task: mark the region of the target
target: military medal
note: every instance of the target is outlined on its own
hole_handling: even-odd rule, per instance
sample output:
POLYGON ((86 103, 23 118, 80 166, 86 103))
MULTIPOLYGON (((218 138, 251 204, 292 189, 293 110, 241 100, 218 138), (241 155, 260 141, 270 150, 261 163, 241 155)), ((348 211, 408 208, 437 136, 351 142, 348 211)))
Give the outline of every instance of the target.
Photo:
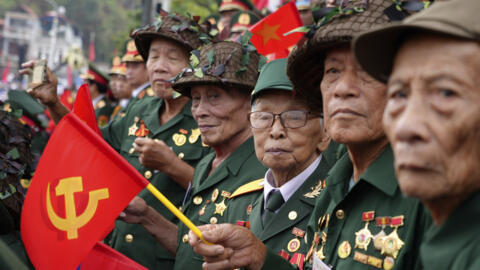
POLYGON ((292 239, 288 242, 287 247, 288 251, 292 253, 295 252, 300 248, 300 244, 301 244, 299 239, 298 238, 294 238, 292 239))
POLYGON ((180 128, 179 131, 180 133, 185 135, 188 134, 188 131, 184 129, 180 128))
POLYGON ((288 261, 290 255, 284 250, 282 249, 279 253, 278 251, 278 255, 282 257, 283 258, 288 261))
POLYGON ((219 191, 220 190, 216 189, 212 192, 211 199, 212 200, 210 201, 215 202, 218 197, 219 193, 219 191))
POLYGON ((312 263, 312 256, 315 249, 317 247, 320 240, 320 237, 319 237, 317 232, 314 233, 314 237, 312 243, 312 244, 308 252, 307 251, 306 260, 311 263, 312 263))
POLYGON ((206 208, 207 204, 206 204, 199 210, 199 214, 200 216, 204 215, 206 208))
POLYGON ((347 258, 350 255, 351 251, 351 246, 349 242, 347 241, 343 241, 338 248, 337 253, 340 258, 343 259, 347 258))
POLYGON ((247 206, 247 210, 246 211, 247 215, 250 215, 252 210, 252 205, 251 204, 247 206))
POLYGON ((322 231, 328 227, 329 219, 330 215, 328 213, 319 218, 318 223, 318 231, 322 231))
POLYGON ((399 250, 403 247, 404 243, 399 237, 397 232, 398 228, 399 227, 404 225, 403 221, 404 217, 403 215, 400 216, 392 217, 390 226, 394 228, 394 230, 388 235, 384 237, 384 242, 381 251, 381 255, 386 254, 387 256, 391 256, 396 259, 398 254, 399 250))
POLYGON ((305 259, 305 255, 300 253, 294 253, 292 257, 289 262, 293 265, 297 265, 300 270, 304 269, 303 268, 304 263, 305 259))
POLYGON ((369 221, 373 220, 374 218, 374 211, 368 211, 362 213, 362 221, 365 221, 366 223, 364 228, 355 233, 356 237, 355 238, 355 248, 363 249, 367 251, 368 246, 373 236, 372 235, 368 228, 369 221))
POLYGON ((140 120, 140 125, 138 129, 136 130, 135 135, 135 136, 139 137, 143 137, 148 136, 148 135, 150 131, 147 129, 145 124, 143 120, 140 120))
POLYGON ((375 235, 373 236, 374 244, 375 249, 380 250, 381 250, 383 246, 383 242, 386 235, 385 231, 384 230, 386 225, 390 225, 391 219, 390 217, 377 217, 376 220, 376 225, 380 227, 381 227, 381 231, 375 235))
POLYGON ((326 258, 324 254, 324 247, 326 243, 327 234, 324 231, 323 233, 322 231, 321 236, 318 241, 321 241, 321 245, 320 249, 315 252, 315 254, 319 259, 323 261, 326 258))
POLYGON ((181 146, 184 145, 187 139, 185 135, 183 134, 182 134, 177 133, 173 134, 172 138, 174 142, 177 146, 181 146))
POLYGON ((202 197, 197 195, 197 197, 196 195, 193 199, 193 201, 195 205, 199 205, 201 204, 203 200, 202 197))
POLYGON ((136 132, 138 129, 137 122, 139 121, 138 117, 135 117, 134 122, 132 125, 132 126, 129 127, 128 132, 128 136, 134 136, 136 132))
POLYGON ((223 216, 224 211, 228 208, 227 207, 225 203, 225 199, 229 197, 230 195, 230 193, 226 191, 222 191, 222 194, 220 194, 224 197, 222 201, 223 202, 217 203, 215 204, 216 208, 214 214, 220 214, 220 216, 223 216))
POLYGON ((191 130, 191 134, 188 139, 189 143, 191 144, 195 143, 198 139, 200 137, 201 133, 198 127, 197 129, 193 129, 191 130))

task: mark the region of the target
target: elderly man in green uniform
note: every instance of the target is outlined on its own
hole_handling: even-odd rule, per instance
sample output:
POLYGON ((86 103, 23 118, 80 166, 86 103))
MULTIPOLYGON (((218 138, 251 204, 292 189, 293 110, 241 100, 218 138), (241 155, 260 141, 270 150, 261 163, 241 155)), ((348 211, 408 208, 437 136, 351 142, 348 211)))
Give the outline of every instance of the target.
MULTIPOLYGON (((180 207, 187 187, 193 178, 194 168, 203 156, 210 152, 209 148, 202 145, 199 129, 191 114, 191 102, 187 96, 175 97, 168 81, 188 65, 189 51, 203 44, 201 38, 208 42, 208 36, 195 22, 169 13, 152 25, 145 26, 132 34, 141 54, 147 61, 147 69, 156 97, 143 99, 128 108, 124 116, 101 129, 104 139, 169 199, 175 205, 180 207), (186 24, 189 27, 179 27, 186 24)), ((139 225, 117 221, 111 240, 111 246, 143 265, 151 269, 172 269, 175 258, 139 225)), ((47 70, 49 82, 33 90, 32 94, 41 99, 49 108, 57 123, 68 111, 58 103, 56 95, 56 78, 47 70)), ((138 195, 171 222, 176 222, 175 217, 151 194, 146 189, 138 195)))
MULTIPOLYGON (((306 268, 322 269, 368 269, 374 268, 397 269, 419 269, 418 249, 424 234, 431 222, 429 215, 418 200, 403 197, 394 174, 392 152, 382 127, 382 116, 386 101, 386 86, 366 74, 354 61, 349 42, 354 33, 390 22, 387 9, 391 8, 392 2, 385 0, 375 0, 368 3, 353 1, 336 11, 340 13, 329 18, 303 46, 296 49, 289 58, 288 73, 297 91, 319 105, 323 102, 324 119, 327 132, 334 141, 345 144, 348 152, 337 161, 326 180, 326 188, 318 197, 307 230, 307 243, 309 249, 306 255, 306 268), (320 86, 321 92, 314 87, 320 86)), ((196 249, 204 254, 208 262, 205 268, 210 269, 232 268, 245 266, 252 269, 288 269, 292 268, 282 258, 256 240, 249 231, 237 226, 204 227, 205 240, 220 244, 211 247, 199 242, 196 249), (246 258, 238 255, 246 253, 255 255, 246 258)), ((394 5, 393 10, 398 10, 394 5)))
POLYGON ((293 86, 286 75, 287 59, 280 59, 267 63, 261 70, 258 81, 252 95, 252 112, 248 115, 255 143, 255 150, 258 160, 270 169, 266 172, 264 179, 252 182, 236 190, 230 198, 232 205, 240 200, 249 202, 246 212, 250 213, 248 221, 252 232, 270 248, 295 265, 303 266, 304 258, 308 248, 303 240, 310 215, 314 207, 316 199, 325 187, 325 180, 328 171, 335 162, 335 155, 327 155, 322 151, 327 148, 330 141, 324 130, 323 125, 321 108, 314 106, 309 106, 306 98, 293 93, 293 86))
POLYGON ((259 17, 252 12, 248 11, 236 11, 238 12, 234 13, 230 21, 230 33, 229 40, 235 41, 240 39, 243 34, 252 26, 259 21, 259 17))
POLYGON ((248 11, 253 9, 253 7, 249 0, 219 0, 219 5, 220 19, 218 23, 218 28, 220 32, 227 31, 227 37, 230 32, 230 23, 233 15, 238 11, 248 11))
POLYGON ((88 70, 86 74, 82 74, 81 77, 89 85, 90 93, 97 121, 99 127, 102 127, 108 124, 111 115, 113 111, 113 106, 105 95, 108 89, 109 78, 99 70, 91 63, 89 63, 88 70))
MULTIPOLYGON (((247 116, 250 110, 250 94, 258 77, 259 55, 250 45, 224 41, 207 45, 202 48, 198 59, 198 50, 192 53, 191 69, 185 70, 173 85, 174 89, 192 98, 192 113, 200 128, 202 141, 213 148, 215 152, 208 155, 200 161, 196 168, 192 185, 187 192, 183 207, 184 214, 195 224, 234 223, 247 220, 248 202, 234 203, 229 199, 240 186, 263 177, 266 170, 256 157, 247 116), (248 55, 249 61, 241 61, 248 55)), ((188 229, 182 222, 177 225, 170 222, 141 200, 137 199, 126 210, 125 221, 141 223, 154 237, 172 253, 176 255, 175 269, 200 269, 203 262, 202 257, 195 254, 188 242, 188 229)))
POLYGON ((480 68, 480 30, 478 22, 478 13, 480 2, 476 0, 462 0, 435 4, 432 8, 409 18, 400 25, 365 34, 358 38, 355 43, 355 51, 361 65, 373 76, 383 81, 388 80, 388 101, 385 111, 383 123, 395 154, 395 168, 401 190, 408 196, 419 198, 432 214, 435 225, 427 232, 425 241, 421 245, 421 259, 424 269, 480 269, 480 237, 478 233, 480 209, 480 171, 478 167, 480 159, 479 131, 480 117, 480 79, 478 75, 480 68), (382 48, 381 53, 374 59, 367 49, 382 48))

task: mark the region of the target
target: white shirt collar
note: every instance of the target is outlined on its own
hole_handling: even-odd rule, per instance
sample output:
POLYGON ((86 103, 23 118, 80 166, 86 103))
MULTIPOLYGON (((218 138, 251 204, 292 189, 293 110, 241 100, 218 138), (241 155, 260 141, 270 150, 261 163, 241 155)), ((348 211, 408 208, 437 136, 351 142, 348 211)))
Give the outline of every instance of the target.
POLYGON ((322 158, 321 154, 316 160, 309 165, 306 169, 296 176, 289 180, 283 185, 279 188, 275 187, 274 177, 271 169, 268 169, 265 175, 264 186, 264 210, 266 206, 266 201, 268 194, 274 190, 279 190, 285 202, 297 191, 308 178, 315 170, 318 166, 322 158))
POLYGON ((145 88, 151 84, 148 82, 144 84, 137 88, 132 91, 132 97, 136 98, 141 91, 145 88))
POLYGON ((99 95, 95 98, 92 100, 93 107, 95 108, 95 107, 99 101, 103 99, 105 97, 103 96, 105 95, 101 94, 99 95))

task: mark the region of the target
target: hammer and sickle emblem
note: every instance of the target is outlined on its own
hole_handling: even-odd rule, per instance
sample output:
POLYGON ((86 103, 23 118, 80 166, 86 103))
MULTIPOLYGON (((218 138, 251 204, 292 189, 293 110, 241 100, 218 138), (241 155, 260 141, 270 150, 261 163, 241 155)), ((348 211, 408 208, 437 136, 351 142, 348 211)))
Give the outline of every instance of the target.
POLYGON ((57 215, 52 206, 50 196, 50 182, 47 186, 46 202, 48 217, 55 228, 67 232, 67 239, 69 240, 78 238, 78 229, 84 226, 91 220, 95 213, 97 208, 98 202, 100 200, 109 198, 108 188, 97 189, 89 192, 89 198, 87 206, 82 214, 77 216, 75 204, 74 193, 83 191, 83 183, 81 177, 71 177, 67 178, 61 179, 55 189, 55 194, 58 196, 64 196, 65 200, 65 209, 66 217, 62 218, 57 215))

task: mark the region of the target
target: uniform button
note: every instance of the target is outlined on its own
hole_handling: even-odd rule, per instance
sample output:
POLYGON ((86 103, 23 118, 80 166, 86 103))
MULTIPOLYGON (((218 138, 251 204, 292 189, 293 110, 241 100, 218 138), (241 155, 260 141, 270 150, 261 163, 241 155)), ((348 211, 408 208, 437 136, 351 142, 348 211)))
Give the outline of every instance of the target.
POLYGON ((146 179, 150 179, 152 176, 152 172, 148 170, 148 171, 145 172, 144 175, 146 179))
POLYGON ((129 154, 133 154, 134 152, 134 148, 133 147, 129 149, 129 154))
POLYGON ((211 217, 210 222, 212 224, 216 224, 218 221, 216 217, 211 217))
POLYGON ((291 220, 295 220, 297 217, 297 212, 295 211, 291 211, 290 213, 289 211, 288 218, 291 220))
POLYGON ((341 209, 340 209, 336 211, 336 217, 339 219, 343 219, 345 216, 345 212, 341 209))
POLYGON ((125 240, 128 244, 129 243, 133 242, 133 235, 132 234, 128 234, 125 236, 125 240))
POLYGON ((182 242, 185 243, 187 243, 189 240, 188 234, 184 234, 182 238, 182 242))
POLYGON ((183 159, 184 155, 184 153, 182 152, 178 154, 178 157, 181 159, 183 159))
POLYGON ((197 197, 196 195, 193 199, 193 203, 196 205, 200 205, 201 204, 203 200, 202 197, 197 195, 197 197))

